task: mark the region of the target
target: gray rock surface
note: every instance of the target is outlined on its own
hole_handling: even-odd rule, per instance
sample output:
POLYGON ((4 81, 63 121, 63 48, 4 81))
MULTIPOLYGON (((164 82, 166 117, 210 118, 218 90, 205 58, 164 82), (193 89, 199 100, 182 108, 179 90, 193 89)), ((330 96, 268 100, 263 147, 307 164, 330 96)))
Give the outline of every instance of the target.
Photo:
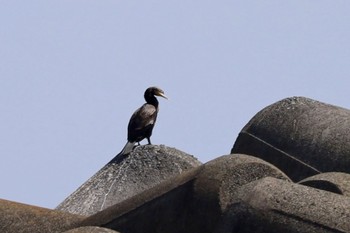
POLYGON ((236 201, 233 201, 218 232, 253 233, 278 233, 282 232, 291 233, 298 233, 296 232, 309 233, 350 232, 350 198, 344 196, 281 180, 269 177, 250 183, 240 188, 235 197, 236 201))
POLYGON ((242 154, 232 154, 228 155, 222 156, 209 162, 204 165, 202 170, 198 175, 194 183, 193 200, 189 203, 191 210, 191 216, 188 220, 187 226, 188 232, 213 232, 220 224, 223 213, 225 213, 227 208, 231 205, 232 201, 235 196, 238 189, 242 186, 267 176, 290 181, 288 177, 276 167, 258 158, 242 154))
POLYGON ((59 205, 56 209, 76 214, 84 215, 88 216, 96 213, 110 206, 114 205, 153 187, 167 179, 181 173, 186 170, 202 164, 194 157, 178 150, 164 146, 150 145, 136 147, 128 156, 121 158, 115 158, 94 175, 59 205))
POLYGON ((119 232, 110 229, 98 227, 78 227, 80 228, 71 229, 73 230, 66 231, 63 233, 117 233, 119 232))
POLYGON ((161 183, 156 186, 136 195, 125 201, 118 203, 83 220, 81 224, 85 226, 99 226, 123 232, 139 232, 137 233, 148 232, 158 233, 182 232, 185 226, 183 222, 187 215, 188 208, 188 204, 191 200, 191 193, 193 182, 196 176, 202 169, 201 166, 186 171, 161 183))
POLYGON ((283 179, 289 181, 288 177, 275 167, 258 158, 250 156, 237 154, 223 156, 206 164, 183 173, 127 200, 110 207, 84 220, 82 225, 91 225, 100 226, 116 230, 122 232, 136 232, 140 233, 145 232, 161 233, 190 232, 213 232, 218 226, 222 220, 222 215, 230 205, 236 192, 241 186, 266 176, 271 176, 283 179))
POLYGON ((336 193, 350 197, 350 174, 337 172, 330 172, 328 173, 324 173, 310 177, 307 178, 299 182, 301 184, 320 189, 336 193))
POLYGON ((33 206, 9 201, 0 199, 0 233, 46 233, 61 232, 72 228, 78 225, 84 217, 62 212, 33 206))
POLYGON ((329 172, 336 171, 350 173, 350 110, 327 104, 303 97, 293 97, 284 99, 265 108, 255 115, 241 131, 232 149, 231 153, 243 153, 253 155, 263 159, 273 164, 279 168, 295 181, 299 181, 304 178, 324 172, 329 172))

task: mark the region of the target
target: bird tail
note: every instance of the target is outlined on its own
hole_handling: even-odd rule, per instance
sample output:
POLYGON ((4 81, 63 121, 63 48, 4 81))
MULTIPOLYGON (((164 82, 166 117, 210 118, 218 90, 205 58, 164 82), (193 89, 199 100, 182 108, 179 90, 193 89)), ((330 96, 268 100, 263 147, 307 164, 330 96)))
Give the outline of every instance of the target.
POLYGON ((127 155, 133 150, 135 143, 136 142, 130 142, 128 141, 122 150, 117 156, 122 155, 127 155))
POLYGON ((108 164, 118 163, 120 162, 133 150, 135 142, 127 142, 125 146, 123 147, 122 151, 115 156, 108 164))

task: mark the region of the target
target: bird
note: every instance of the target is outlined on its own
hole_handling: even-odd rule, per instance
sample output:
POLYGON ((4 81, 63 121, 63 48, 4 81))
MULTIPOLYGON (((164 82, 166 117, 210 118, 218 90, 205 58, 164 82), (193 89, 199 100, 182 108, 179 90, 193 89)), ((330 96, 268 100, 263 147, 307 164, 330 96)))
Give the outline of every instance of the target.
POLYGON ((149 146, 151 142, 150 138, 154 127, 156 122, 159 109, 159 103, 156 96, 162 97, 168 99, 163 90, 157 87, 152 86, 146 89, 144 93, 144 98, 147 103, 144 104, 133 113, 129 121, 127 130, 128 130, 127 138, 127 142, 123 149, 117 156, 122 155, 128 155, 133 149, 135 144, 138 143, 140 146, 140 141, 147 139, 149 146))

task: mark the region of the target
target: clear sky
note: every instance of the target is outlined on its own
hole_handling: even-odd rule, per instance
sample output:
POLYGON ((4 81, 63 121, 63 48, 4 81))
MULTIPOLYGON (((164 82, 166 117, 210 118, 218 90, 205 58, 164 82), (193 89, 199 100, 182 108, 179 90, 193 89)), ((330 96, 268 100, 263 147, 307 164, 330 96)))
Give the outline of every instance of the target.
POLYGON ((203 162, 228 154, 240 130, 259 110, 285 97, 304 96, 350 109, 350 1, 319 0, 213 1, 152 1, 97 1, 93 0, 25 1, 0 1, 0 181, 1 185, 0 198, 51 208, 56 206, 118 153, 126 142, 126 130, 129 119, 134 110, 144 103, 143 94, 147 87, 155 85, 162 88, 171 100, 160 99, 160 111, 152 139, 153 144, 165 144, 193 155, 203 162))

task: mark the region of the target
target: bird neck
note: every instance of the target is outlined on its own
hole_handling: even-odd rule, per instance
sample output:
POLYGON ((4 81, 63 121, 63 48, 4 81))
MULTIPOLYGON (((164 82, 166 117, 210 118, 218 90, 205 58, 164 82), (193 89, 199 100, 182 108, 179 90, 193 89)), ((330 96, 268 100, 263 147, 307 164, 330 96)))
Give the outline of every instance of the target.
POLYGON ((158 103, 159 105, 157 98, 153 95, 146 95, 144 96, 147 103, 152 105, 156 107, 158 107, 158 103))

